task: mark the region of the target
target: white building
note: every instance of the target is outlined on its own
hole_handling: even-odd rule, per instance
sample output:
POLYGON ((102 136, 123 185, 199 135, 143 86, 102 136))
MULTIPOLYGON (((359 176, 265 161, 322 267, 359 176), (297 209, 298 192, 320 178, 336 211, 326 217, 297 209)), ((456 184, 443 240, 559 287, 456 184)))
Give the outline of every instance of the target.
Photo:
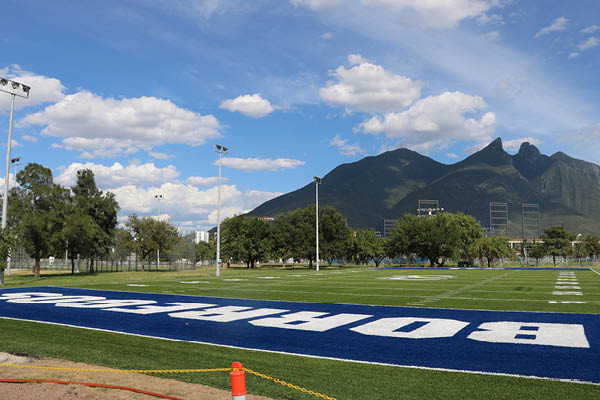
POLYGON ((201 241, 208 243, 209 241, 209 232, 205 231, 195 231, 195 243, 197 244, 201 241))

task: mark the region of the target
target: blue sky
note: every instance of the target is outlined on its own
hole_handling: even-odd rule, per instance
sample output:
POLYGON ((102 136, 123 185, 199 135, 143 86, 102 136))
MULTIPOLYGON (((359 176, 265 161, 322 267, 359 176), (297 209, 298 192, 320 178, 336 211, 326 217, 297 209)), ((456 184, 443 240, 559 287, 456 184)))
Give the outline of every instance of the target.
MULTIPOLYGON (((56 183, 71 186, 80 167, 94 170, 99 188, 114 192, 121 205, 120 219, 134 212, 145 217, 158 213, 154 195, 161 194, 160 215, 184 230, 205 229, 216 225, 216 143, 231 148, 223 160, 222 215, 228 216, 247 211, 273 197, 297 189, 341 164, 404 146, 448 164, 456 162, 500 136, 507 151, 514 154, 523 140, 535 144, 545 155, 559 152, 600 164, 599 64, 600 58, 600 5, 597 1, 439 0, 125 0, 51 1, 5 0, 6 15, 1 28, 0 76, 31 85, 30 99, 16 101, 12 156, 52 168, 56 183)), ((0 134, 7 138, 10 95, 0 92, 0 134)))

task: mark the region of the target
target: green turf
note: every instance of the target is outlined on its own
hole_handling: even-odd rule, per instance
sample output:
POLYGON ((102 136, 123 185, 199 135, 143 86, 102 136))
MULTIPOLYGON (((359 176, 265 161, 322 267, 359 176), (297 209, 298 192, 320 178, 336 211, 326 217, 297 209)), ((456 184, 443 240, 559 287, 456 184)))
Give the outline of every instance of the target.
MULTIPOLYGON (((72 276, 55 274, 35 278, 29 275, 15 274, 6 277, 6 287, 52 285, 70 287, 242 298, 448 308, 591 313, 600 313, 600 275, 590 271, 575 271, 583 296, 562 296, 552 295, 560 271, 470 270, 373 270, 365 268, 323 269, 318 276, 314 270, 300 269, 289 270, 271 269, 250 270, 233 268, 223 270, 220 278, 214 277, 214 270, 202 270, 177 273, 138 272, 72 276), (376 279, 404 275, 447 275, 453 278, 435 281, 413 281, 376 279), (586 304, 561 304, 548 301, 584 300, 586 304), (148 287, 126 286, 129 284, 144 284, 148 287), (225 279, 244 279, 230 282, 225 279)), ((127 369, 213 368, 229 366, 232 361, 242 361, 247 367, 340 399, 449 399, 460 398, 595 399, 600 397, 600 386, 531 379, 389 367, 319 359, 146 338, 50 325, 0 319, 0 329, 3 334, 0 351, 55 357, 127 369)), ((316 398, 249 375, 248 386, 250 392, 283 399, 316 398)), ((227 373, 176 374, 172 378, 224 388, 230 387, 227 373)))

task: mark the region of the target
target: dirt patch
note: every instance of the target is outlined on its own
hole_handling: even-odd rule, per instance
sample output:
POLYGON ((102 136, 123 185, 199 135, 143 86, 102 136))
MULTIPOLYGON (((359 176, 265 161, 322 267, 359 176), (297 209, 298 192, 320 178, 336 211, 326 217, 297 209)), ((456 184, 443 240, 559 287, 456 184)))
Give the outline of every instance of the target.
MULTIPOLYGON (((76 382, 84 382, 115 385, 129 387, 184 399, 221 400, 231 400, 231 392, 202 385, 188 383, 136 373, 117 373, 77 371, 48 370, 7 366, 0 366, 0 378, 9 379, 47 379, 76 382)), ((48 383, 0 383, 0 391, 2 399, 34 400, 111 399, 141 399, 145 400, 157 398, 151 396, 118 389, 96 388, 77 385, 67 385, 48 383)), ((66 368, 105 369, 106 367, 49 358, 35 359, 0 353, 0 363, 27 366, 42 366, 66 368)), ((271 400, 263 396, 248 395, 247 400, 271 400)))

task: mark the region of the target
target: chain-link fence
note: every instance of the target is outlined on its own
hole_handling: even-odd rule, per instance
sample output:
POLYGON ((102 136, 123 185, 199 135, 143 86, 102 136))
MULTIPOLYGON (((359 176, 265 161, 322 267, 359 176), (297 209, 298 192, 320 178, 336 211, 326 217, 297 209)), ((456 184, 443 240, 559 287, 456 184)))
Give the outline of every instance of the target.
MULTIPOLYGON (((73 271, 83 273, 89 272, 93 267, 93 272, 109 272, 142 271, 142 267, 146 271, 167 271, 192 270, 196 268, 195 255, 195 244, 192 238, 184 236, 173 250, 158 254, 154 252, 146 257, 144 261, 139 253, 126 251, 114 246, 106 256, 91 260, 75 256, 73 265, 71 259, 72 255, 67 252, 39 260, 41 270, 73 271)), ((11 251, 11 269, 18 270, 31 270, 36 261, 28 255, 22 247, 17 247, 11 251)))

